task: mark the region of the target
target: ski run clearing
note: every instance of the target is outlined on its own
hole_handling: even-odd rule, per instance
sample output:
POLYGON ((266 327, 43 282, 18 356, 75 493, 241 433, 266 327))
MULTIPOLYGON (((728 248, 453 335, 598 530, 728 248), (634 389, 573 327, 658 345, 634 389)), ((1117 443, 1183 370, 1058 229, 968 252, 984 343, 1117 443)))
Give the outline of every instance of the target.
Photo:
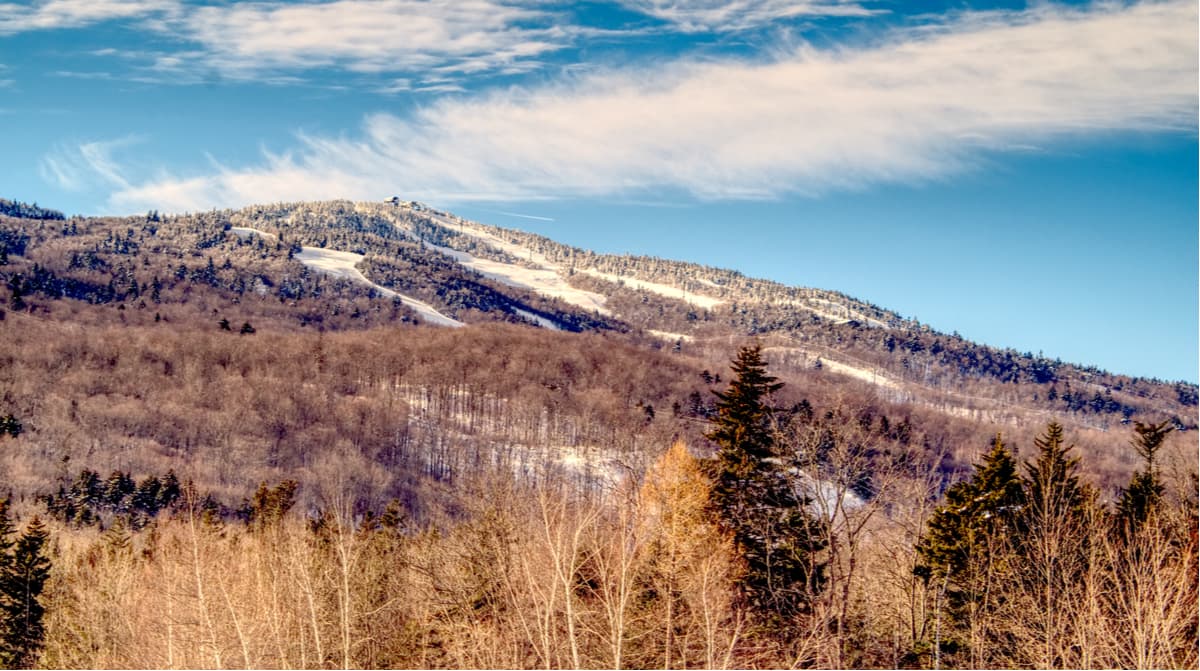
POLYGON ((577 307, 607 315, 612 314, 604 305, 606 299, 602 295, 571 287, 556 269, 534 268, 476 257, 468 253, 422 241, 424 247, 452 258, 465 267, 473 270, 483 276, 514 288, 530 290, 545 296, 558 299, 577 307))
POLYGON ((691 342, 694 340, 693 336, 679 333, 661 331, 652 329, 647 329, 645 332, 659 339, 671 342, 691 342))
POLYGON ((583 269, 583 273, 614 283, 627 286, 634 289, 648 291, 669 298, 680 300, 704 309, 711 309, 724 302, 719 299, 691 292, 672 286, 609 273, 605 273, 594 269, 583 269))
POLYGON ((573 287, 563 277, 560 266, 550 261, 546 257, 518 245, 505 241, 462 220, 452 220, 444 216, 427 212, 422 213, 449 230, 473 237, 492 247, 516 257, 528 259, 528 266, 509 263, 476 257, 472 254, 421 241, 425 247, 450 257, 462 265, 488 278, 509 286, 533 291, 545 296, 558 299, 571 305, 607 316, 612 314, 605 306, 606 296, 573 287))
MULTIPOLYGON (((302 251, 295 255, 295 259, 312 269, 332 277, 349 280, 370 286, 386 297, 397 298, 405 305, 416 312, 427 323, 440 326, 455 327, 463 327, 463 323, 440 313, 435 308, 424 302, 371 282, 356 266, 363 260, 364 255, 355 253, 310 247, 302 247, 302 251)), ((229 230, 239 237, 244 238, 254 234, 269 238, 276 238, 273 234, 262 232, 251 228, 235 227, 229 230)))
POLYGON ((887 388, 898 389, 899 385, 893 380, 869 369, 861 368, 828 359, 820 359, 822 367, 832 372, 860 379, 875 385, 887 388))
MULTIPOLYGON (((463 265, 472 269, 487 277, 515 287, 529 289, 547 296, 558 298, 570 304, 607 315, 612 313, 605 308, 606 296, 575 288, 567 283, 562 266, 550 260, 542 254, 502 238, 472 223, 428 212, 422 213, 448 229, 473 238, 509 255, 527 260, 530 267, 478 258, 468 253, 426 243, 426 247, 450 256, 463 265)), ((701 308, 711 309, 724 302, 719 299, 692 292, 672 286, 604 272, 591 268, 579 271, 590 276, 630 288, 652 292, 665 297, 684 301, 701 308)))

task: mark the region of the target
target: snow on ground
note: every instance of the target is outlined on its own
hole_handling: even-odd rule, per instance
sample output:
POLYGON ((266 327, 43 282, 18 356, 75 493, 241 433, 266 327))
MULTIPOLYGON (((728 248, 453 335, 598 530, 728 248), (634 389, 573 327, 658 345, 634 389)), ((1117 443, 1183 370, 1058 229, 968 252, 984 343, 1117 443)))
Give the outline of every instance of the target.
MULTIPOLYGON (((296 260, 313 269, 333 277, 349 280, 370 286, 386 296, 398 298, 407 306, 419 314, 423 321, 439 326, 458 327, 465 326, 462 322, 441 314, 435 308, 424 302, 371 282, 356 266, 363 260, 364 256, 356 253, 309 247, 302 247, 302 251, 295 255, 296 260)), ((239 237, 244 238, 253 235, 275 238, 272 234, 259 231, 251 228, 234 227, 229 230, 239 237)))
POLYGON ((539 325, 544 328, 557 331, 563 330, 558 324, 552 320, 528 311, 514 308, 514 312, 520 316, 539 325))
POLYGON ((476 257, 469 253, 424 242, 425 247, 455 259, 462 265, 475 271, 488 278, 516 288, 531 290, 542 295, 558 299, 589 311, 595 311, 605 315, 612 314, 604 305, 607 298, 598 294, 573 287, 561 276, 556 268, 534 267, 534 268, 476 257))
MULTIPOLYGON (((475 238, 515 257, 527 259, 533 264, 542 269, 561 273, 561 266, 551 261, 543 255, 484 230, 461 219, 453 220, 437 215, 429 216, 450 229, 475 238)), ((691 292, 671 286, 602 272, 594 269, 586 269, 581 272, 612 282, 622 282, 637 289, 642 289, 671 298, 681 299, 698 306, 709 309, 724 302, 719 299, 691 292)), ((716 287, 711 281, 706 283, 716 287)))
POLYGON ((837 324, 844 324, 854 320, 864 323, 869 326, 886 329, 891 329, 888 324, 877 319, 869 317, 849 308, 843 304, 825 299, 812 297, 805 299, 789 299, 772 301, 773 304, 800 307, 810 311, 837 324), (823 302, 829 309, 822 309, 815 304, 823 302))
POLYGON ((861 314, 852 310, 843 304, 828 300, 814 297, 809 299, 808 303, 803 305, 809 309, 822 315, 834 320, 838 323, 844 323, 854 319, 865 323, 870 326, 882 328, 888 328, 887 324, 881 321, 861 314), (820 302, 832 307, 838 314, 819 311, 812 306, 812 302, 820 302))
POLYGON ((301 252, 294 257, 311 268, 333 276, 359 282, 373 287, 385 296, 400 298, 401 302, 419 314, 423 321, 439 326, 462 327, 463 323, 440 313, 432 306, 424 302, 371 282, 355 266, 363 260, 364 256, 355 253, 308 247, 303 247, 301 252))
POLYGON ((646 332, 651 335, 657 338, 671 342, 681 341, 686 342, 690 342, 695 339, 692 336, 684 334, 647 329, 646 332))
POLYGON ((261 231, 256 229, 243 227, 231 227, 228 231, 243 239, 253 235, 257 235, 265 238, 274 239, 278 236, 274 234, 261 231))
POLYGON ((583 269, 583 273, 611 282, 625 285, 635 289, 648 291, 669 298, 681 300, 705 309, 710 309, 725 302, 719 299, 691 292, 672 286, 609 273, 605 273, 594 269, 583 269))
POLYGON ((853 492, 830 481, 815 478, 801 471, 793 473, 798 476, 799 481, 796 491, 801 496, 810 499, 809 507, 812 513, 831 519, 863 505, 864 501, 853 492))
POLYGON ((879 386, 890 388, 899 388, 899 386, 895 381, 869 369, 860 368, 829 359, 821 359, 822 367, 836 373, 852 377, 866 381, 879 386))
MULTIPOLYGON (((529 261, 533 268, 476 258, 469 254, 433 245, 427 246, 453 257, 461 263, 487 276, 510 285, 533 290, 546 295, 556 296, 571 304, 609 314, 603 307, 605 300, 604 296, 570 287, 562 276, 563 268, 543 255, 498 236, 464 220, 428 213, 429 217, 451 230, 470 236, 503 252, 529 261)), ((724 302, 719 299, 687 291, 676 287, 584 268, 583 273, 614 283, 622 283, 635 289, 645 290, 670 298, 683 300, 699 307, 710 309, 724 302)))

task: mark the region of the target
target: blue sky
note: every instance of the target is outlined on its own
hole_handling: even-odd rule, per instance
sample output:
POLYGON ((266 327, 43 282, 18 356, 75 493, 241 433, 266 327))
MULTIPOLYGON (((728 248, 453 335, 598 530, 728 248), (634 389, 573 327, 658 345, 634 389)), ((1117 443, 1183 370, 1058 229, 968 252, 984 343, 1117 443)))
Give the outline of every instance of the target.
POLYGON ((283 200, 412 198, 489 223, 532 230, 597 250, 684 258, 795 284, 839 290, 982 342, 1162 379, 1197 380, 1197 10, 1195 2, 904 2, 833 0, 617 0, 562 4, 533 0, 339 0, 237 3, 178 0, 51 0, 0 4, 0 132, 5 148, 0 195, 85 214, 194 210, 283 200))

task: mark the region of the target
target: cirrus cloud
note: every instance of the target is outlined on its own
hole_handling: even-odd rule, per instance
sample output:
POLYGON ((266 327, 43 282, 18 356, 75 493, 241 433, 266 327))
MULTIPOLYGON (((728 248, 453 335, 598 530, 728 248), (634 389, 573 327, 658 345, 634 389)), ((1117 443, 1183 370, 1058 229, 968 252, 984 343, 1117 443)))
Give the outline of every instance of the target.
POLYGON ((1196 133, 1197 91, 1196 5, 1180 1, 1072 9, 1049 6, 1022 12, 969 13, 950 23, 895 33, 875 46, 821 51, 804 46, 770 62, 681 62, 653 72, 615 70, 532 89, 512 89, 439 101, 403 118, 387 114, 370 115, 357 138, 302 136, 293 152, 265 156, 259 165, 221 168, 213 173, 188 177, 164 176, 116 191, 109 204, 115 209, 195 209, 268 201, 335 197, 376 198, 397 192, 445 202, 633 194, 658 189, 682 189, 701 199, 770 198, 790 193, 811 194, 878 183, 938 178, 969 168, 981 152, 1026 147, 1068 136, 1124 130, 1196 133))
POLYGON ((630 9, 664 21, 683 32, 720 32, 744 30, 784 19, 805 16, 811 17, 826 16, 866 16, 874 13, 859 2, 847 0, 621 0, 621 4, 630 9))
POLYGON ((0 3, 0 36, 29 31, 74 28, 110 20, 138 18, 160 13, 177 11, 180 5, 174 0, 43 0, 27 5, 0 3))
POLYGON ((570 29, 554 25, 550 12, 502 0, 336 0, 304 3, 264 2, 196 7, 177 20, 160 26, 202 46, 188 59, 233 77, 251 78, 265 71, 295 70, 334 66, 360 72, 442 71, 473 71, 525 67, 529 59, 564 47, 570 29))

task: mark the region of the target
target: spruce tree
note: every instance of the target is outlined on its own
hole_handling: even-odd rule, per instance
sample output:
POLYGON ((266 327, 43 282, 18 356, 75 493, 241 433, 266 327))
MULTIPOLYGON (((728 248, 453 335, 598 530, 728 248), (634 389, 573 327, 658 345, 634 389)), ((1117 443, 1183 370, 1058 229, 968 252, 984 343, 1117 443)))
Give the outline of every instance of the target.
POLYGON ((1155 467, 1155 457, 1164 444, 1166 437, 1173 429, 1168 420, 1158 424, 1144 424, 1140 422, 1135 423, 1136 438, 1132 444, 1145 463, 1144 469, 1134 474, 1128 487, 1123 490, 1117 505, 1117 514, 1119 527, 1131 535, 1145 522, 1159 504, 1164 493, 1164 489, 1155 467))
POLYGON ((43 552, 49 534, 36 516, 12 548, 0 578, 0 612, 3 616, 0 628, 0 666, 7 668, 32 668, 37 661, 44 639, 44 608, 38 600, 49 576, 50 562, 43 552))
POLYGON ((1036 623, 1036 643, 1028 649, 1036 665, 1042 668, 1059 668, 1070 665, 1057 642, 1068 636, 1071 623, 1060 602, 1064 595, 1072 594, 1094 565, 1094 553, 1089 550, 1093 540, 1087 511, 1094 501, 1095 492, 1089 485, 1080 483, 1077 473, 1080 458, 1068 455, 1073 447, 1064 444, 1062 426, 1051 422, 1044 434, 1034 439, 1039 453, 1034 461, 1025 463, 1026 475, 1024 479, 1026 504, 1020 522, 1015 547, 1019 552, 1018 569, 1013 576, 1016 583, 1012 593, 1025 597, 1025 616, 1036 623))
POLYGON ((1077 472, 1080 459, 1076 456, 1067 456, 1074 446, 1064 445, 1063 427, 1054 421, 1047 426, 1046 433, 1033 439, 1039 451, 1036 460, 1024 464, 1026 472, 1024 482, 1028 509, 1026 517, 1030 519, 1051 519, 1066 515, 1077 516, 1082 514, 1084 505, 1090 493, 1088 487, 1080 484, 1077 472))
POLYGON ((11 538, 15 531, 9 514, 10 502, 7 498, 0 501, 0 580, 1 582, 8 573, 12 558, 11 552, 14 544, 11 538))
POLYGON ((998 577, 1003 550, 1011 544, 1023 506, 1023 492, 1015 461, 998 434, 971 478, 947 488, 943 504, 937 507, 928 522, 927 531, 917 544, 917 551, 922 563, 916 567, 915 573, 935 583, 949 618, 945 625, 941 624, 939 607, 934 650, 952 652, 963 642, 955 633, 964 631, 995 607, 988 588, 998 577))
POLYGON ((1024 497, 1015 461, 998 433, 990 450, 983 457, 970 480, 959 482, 947 489, 943 503, 935 510, 928 523, 928 528, 917 547, 925 566, 935 574, 954 576, 963 572, 972 554, 981 551, 983 535, 1008 530, 1020 509, 1024 497))
POLYGON ((779 457, 775 411, 769 404, 770 396, 784 386, 767 373, 759 345, 741 348, 733 362, 734 378, 725 392, 719 392, 713 429, 705 436, 719 447, 713 467, 711 507, 720 526, 731 534, 747 566, 738 586, 746 604, 769 619, 788 618, 804 611, 810 598, 823 584, 823 568, 816 556, 823 546, 819 527, 806 508, 807 501, 797 494, 796 484, 779 457))

